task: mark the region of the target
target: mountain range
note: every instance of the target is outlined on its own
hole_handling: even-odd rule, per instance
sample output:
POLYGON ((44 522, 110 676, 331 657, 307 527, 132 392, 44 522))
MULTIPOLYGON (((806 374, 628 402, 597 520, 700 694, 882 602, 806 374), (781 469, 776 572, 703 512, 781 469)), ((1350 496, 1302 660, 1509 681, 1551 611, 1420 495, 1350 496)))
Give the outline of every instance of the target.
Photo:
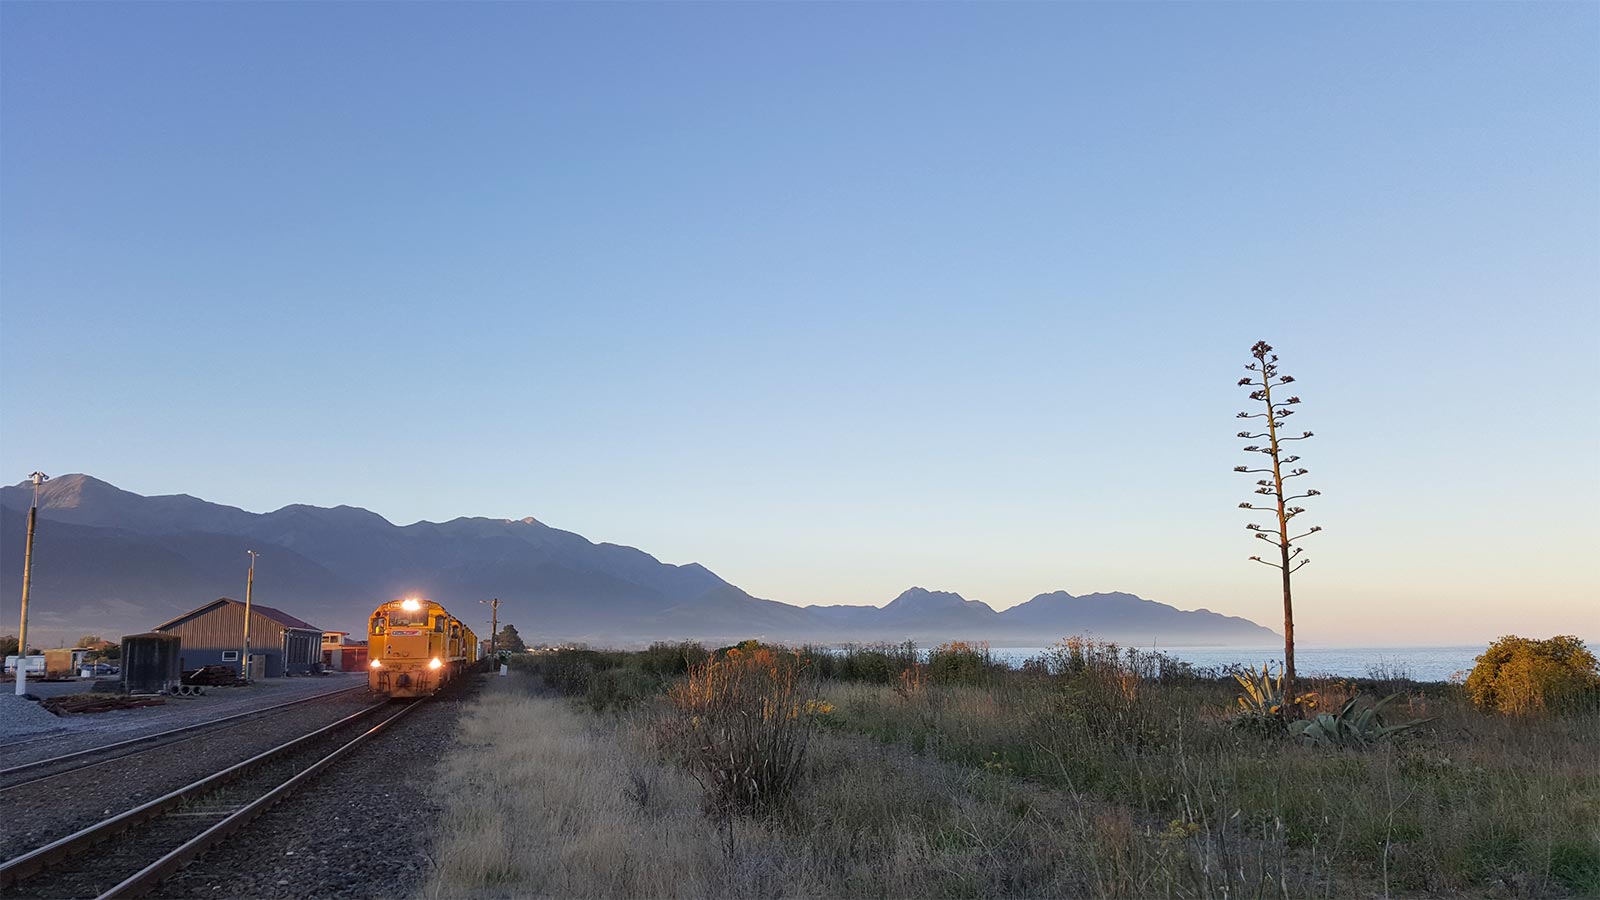
MULTIPOLYGON (((30 610, 30 643, 43 644, 94 632, 109 636, 138 632, 222 596, 241 596, 249 548, 259 552, 255 598, 330 630, 360 632, 375 605, 398 596, 421 595, 437 600, 469 622, 489 618, 477 600, 500 597, 500 621, 514 623, 526 640, 627 644, 667 638, 724 642, 753 637, 785 641, 985 641, 1004 646, 1037 646, 1074 633, 1143 645, 1270 644, 1278 635, 1246 619, 1200 610, 1187 611, 1124 593, 1045 593, 1002 611, 949 592, 912 587, 884 606, 801 606, 754 597, 698 563, 672 565, 632 547, 596 542, 535 520, 468 518, 398 526, 364 508, 291 505, 269 513, 254 513, 184 495, 142 496, 78 473, 47 481, 40 491, 30 610)), ((20 595, 25 524, 33 487, 27 483, 0 488, 0 596, 10 623, 20 595)))

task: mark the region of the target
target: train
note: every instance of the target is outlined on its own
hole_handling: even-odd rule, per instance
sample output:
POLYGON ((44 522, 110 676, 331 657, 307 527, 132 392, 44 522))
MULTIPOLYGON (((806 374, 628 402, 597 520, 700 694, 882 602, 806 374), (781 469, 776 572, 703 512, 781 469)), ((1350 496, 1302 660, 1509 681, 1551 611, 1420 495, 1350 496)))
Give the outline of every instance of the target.
POLYGON ((369 621, 369 690, 393 698, 413 698, 429 696, 467 673, 479 658, 479 642, 473 631, 439 604, 430 600, 410 597, 385 603, 375 610, 369 621))

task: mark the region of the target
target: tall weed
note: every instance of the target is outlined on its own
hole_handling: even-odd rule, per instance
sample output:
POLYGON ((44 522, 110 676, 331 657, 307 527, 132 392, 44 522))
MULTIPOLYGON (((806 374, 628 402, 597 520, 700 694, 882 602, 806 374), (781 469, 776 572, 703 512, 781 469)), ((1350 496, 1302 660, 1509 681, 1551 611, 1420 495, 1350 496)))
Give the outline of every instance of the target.
POLYGON ((790 793, 802 775, 808 745, 815 730, 815 718, 827 710, 817 702, 813 684, 798 653, 759 647, 751 649, 734 648, 691 667, 685 679, 673 685, 666 694, 673 713, 659 724, 663 742, 680 756, 705 789, 710 806, 720 811, 747 812, 770 811, 790 793))

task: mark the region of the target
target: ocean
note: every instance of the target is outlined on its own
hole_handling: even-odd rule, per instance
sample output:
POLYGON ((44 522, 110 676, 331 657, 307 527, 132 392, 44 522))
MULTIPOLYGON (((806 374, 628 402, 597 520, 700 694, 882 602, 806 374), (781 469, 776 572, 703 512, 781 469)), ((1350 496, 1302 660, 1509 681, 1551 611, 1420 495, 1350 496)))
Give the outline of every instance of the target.
MULTIPOLYGON (((1379 672, 1420 681, 1447 681, 1459 673, 1463 678, 1486 647, 1476 645, 1441 647, 1296 647, 1296 670, 1300 676, 1325 675, 1344 677, 1368 677, 1379 672)), ((1259 669, 1264 663, 1271 663, 1276 672, 1282 665, 1282 647, 1176 647, 1138 648, 1144 650, 1154 649, 1199 667, 1252 666, 1259 669)), ((992 648, 991 652, 998 659, 1014 665, 1046 652, 1048 648, 992 648)))

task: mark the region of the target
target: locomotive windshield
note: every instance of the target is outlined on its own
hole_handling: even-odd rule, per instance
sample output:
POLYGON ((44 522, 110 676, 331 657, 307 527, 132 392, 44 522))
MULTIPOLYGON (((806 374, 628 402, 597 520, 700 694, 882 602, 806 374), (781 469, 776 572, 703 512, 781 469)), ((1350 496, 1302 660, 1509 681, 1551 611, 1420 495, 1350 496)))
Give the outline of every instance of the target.
POLYGON ((428 625, 428 611, 424 609, 410 611, 398 608, 387 611, 390 627, 421 626, 428 625))

